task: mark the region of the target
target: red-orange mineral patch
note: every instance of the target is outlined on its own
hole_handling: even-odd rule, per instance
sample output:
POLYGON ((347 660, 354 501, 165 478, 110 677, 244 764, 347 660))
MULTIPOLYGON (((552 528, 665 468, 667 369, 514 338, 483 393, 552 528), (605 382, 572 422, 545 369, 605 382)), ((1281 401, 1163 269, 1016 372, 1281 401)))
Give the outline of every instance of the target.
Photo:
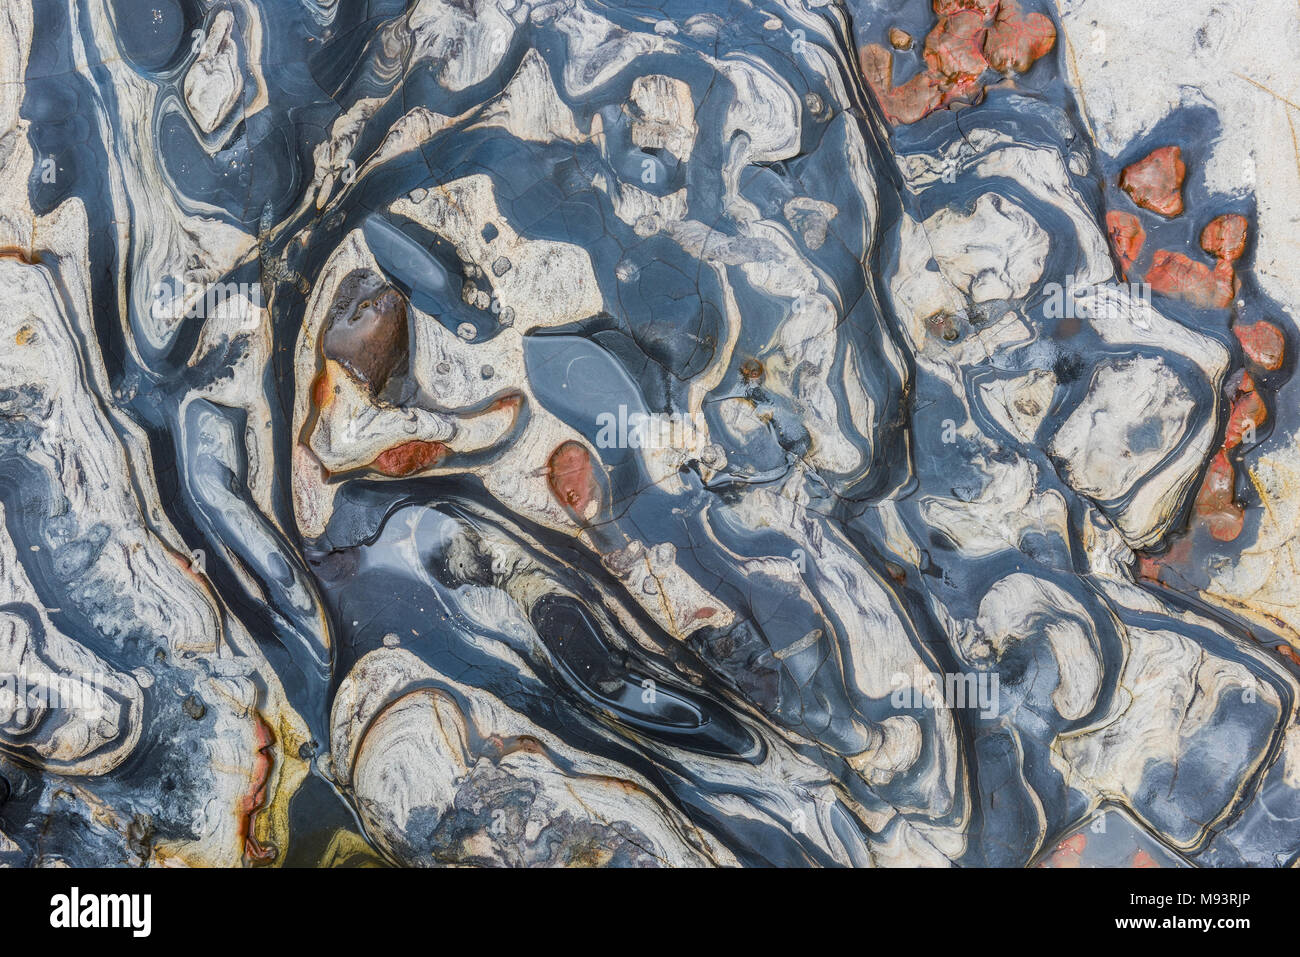
POLYGON ((1125 271, 1129 270, 1139 257, 1145 240, 1145 232, 1137 215, 1122 211, 1109 211, 1106 216, 1107 229, 1111 243, 1125 271))
POLYGON ((1235 275, 1231 263, 1220 259, 1213 268, 1191 259, 1183 254, 1159 249, 1154 253, 1152 265, 1146 276, 1147 281, 1155 292, 1174 298, 1178 298, 1203 308, 1228 308, 1233 300, 1235 275))
POLYGON ((1024 14, 1014 0, 1004 0, 999 7, 995 21, 988 31, 984 42, 983 51, 989 65, 999 72, 1026 72, 1034 62, 1052 49, 1056 36, 1054 26, 1049 18, 1040 13, 1024 14))
POLYGON ((1201 247, 1207 252, 1219 259, 1232 262, 1238 259, 1244 251, 1247 237, 1247 220, 1242 216, 1234 214, 1224 214, 1212 220, 1201 233, 1200 240, 1201 247))
POLYGON ((1233 331, 1241 343, 1243 351, 1250 360, 1264 369, 1272 371, 1279 369, 1283 361, 1285 342, 1281 330, 1271 323, 1262 320, 1248 325, 1234 325, 1233 331))
POLYGON ((985 33, 983 13, 973 10, 963 10, 941 19, 938 25, 927 36, 924 49, 925 61, 932 72, 951 82, 976 79, 989 66, 981 50, 985 33))
POLYGON ((1184 535, 1175 538, 1172 545, 1165 554, 1157 556, 1142 553, 1138 553, 1138 577, 1162 584, 1161 573, 1169 566, 1181 566, 1192 559, 1192 539, 1188 536, 1184 535))
POLYGON ((938 108, 942 104, 943 94, 939 79, 924 70, 896 87, 892 83, 893 53, 879 44, 872 44, 859 51, 860 67, 864 78, 875 94, 888 121, 893 125, 914 123, 938 108))
POLYGON ((1142 553, 1138 553, 1137 574, 1139 578, 1159 583, 1162 564, 1158 558, 1142 553))
POLYGON ((1040 862, 1039 866, 1046 868, 1077 868, 1081 866, 1081 857, 1087 845, 1087 836, 1081 833, 1077 833, 1059 843, 1050 856, 1040 862))
POLYGON ((1185 171, 1180 148, 1176 146, 1158 148, 1143 159, 1132 164, 1123 170, 1118 184, 1138 206, 1168 217, 1176 216, 1184 212, 1181 192, 1185 171))
POLYGON ((275 760, 274 747, 276 741, 274 733, 259 713, 254 712, 256 740, 257 747, 249 787, 239 804, 239 829, 244 842, 244 855, 246 862, 256 864, 265 863, 275 858, 276 851, 275 847, 262 845, 255 836, 254 829, 257 814, 267 806, 268 786, 275 760))
POLYGON ((1225 453, 1221 449, 1213 459, 1195 503, 1195 511, 1215 539, 1222 541, 1233 541, 1240 533, 1244 523, 1244 510, 1233 500, 1234 470, 1225 453))
POLYGON ((327 363, 325 368, 320 371, 312 382, 311 393, 313 406, 320 411, 324 411, 333 400, 335 393, 335 388, 330 367, 327 363))
POLYGON ((581 443, 567 440, 555 449, 548 460, 548 482, 553 495, 560 503, 580 516, 585 517, 590 504, 599 500, 600 492, 596 481, 590 453, 581 443))
POLYGON ((988 19, 998 10, 999 0, 933 0, 932 6, 936 14, 942 17, 951 16, 959 12, 967 10, 976 11, 980 13, 983 19, 988 19))
MULTIPOLYGON (((914 123, 930 113, 956 102, 976 102, 984 93, 982 78, 989 66, 1000 72, 1024 71, 1054 46, 1055 30, 1049 18, 1037 13, 1025 15, 1012 0, 981 0, 934 0, 933 6, 940 19, 926 37, 923 48, 926 68, 896 87, 893 82, 893 52, 881 44, 871 44, 858 51, 861 73, 879 102, 887 120, 894 125, 914 123)), ((912 44, 911 36, 896 28, 889 30, 889 43, 896 49, 909 49, 912 44)))
POLYGON ((412 440, 388 449, 375 458, 371 467, 382 474, 391 477, 404 477, 426 468, 442 459, 448 450, 442 443, 417 440, 412 440))
POLYGON ((1225 450, 1230 450, 1241 444, 1245 438, 1253 438, 1256 431, 1267 420, 1267 408, 1257 392, 1252 390, 1241 393, 1233 403, 1225 436, 1224 445, 1225 450))

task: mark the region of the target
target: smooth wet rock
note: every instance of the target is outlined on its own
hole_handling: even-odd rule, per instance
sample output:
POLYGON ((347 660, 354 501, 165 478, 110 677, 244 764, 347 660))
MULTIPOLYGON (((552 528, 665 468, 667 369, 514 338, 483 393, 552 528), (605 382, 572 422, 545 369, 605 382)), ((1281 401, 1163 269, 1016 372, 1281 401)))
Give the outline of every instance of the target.
POLYGON ((1272 371, 1281 368, 1285 352, 1285 339, 1280 329, 1275 324, 1261 320, 1250 324, 1238 324, 1233 326, 1233 331, 1240 343, 1247 358, 1262 369, 1272 371))
POLYGON ((1122 269, 1126 272, 1131 269, 1140 256, 1146 235, 1139 218, 1135 215, 1123 211, 1113 210, 1106 213, 1107 231, 1113 248, 1120 261, 1122 269))
POLYGON ((1155 150, 1144 158, 1126 167, 1120 176, 1119 185, 1133 200, 1137 205, 1166 217, 1175 217, 1183 212, 1182 188, 1185 171, 1181 150, 1178 146, 1167 146, 1155 150))
POLYGON ((345 277, 332 306, 322 342, 325 355, 342 363, 354 372, 376 393, 382 391, 390 376, 405 363, 408 351, 407 307, 403 295, 375 273, 359 271, 345 277))
POLYGON ((1053 48, 1056 38, 1055 26, 1049 18, 1038 12, 1024 13, 1014 0, 1002 0, 993 23, 989 28, 983 44, 984 54, 990 66, 997 71, 1023 73, 1029 70, 1035 61, 1044 56, 1053 48))
POLYGON ((1225 453, 1221 450, 1212 460, 1195 503, 1196 514, 1204 523, 1212 536, 1219 541, 1234 541, 1241 532, 1245 517, 1244 511, 1234 500, 1235 472, 1225 453))
POLYGON ((1248 236, 1248 222, 1245 217, 1234 214, 1225 214, 1214 219, 1206 225, 1200 236, 1200 246, 1208 253, 1221 260, 1235 262, 1244 252, 1248 236))
POLYGON ((1220 260, 1212 267, 1192 259, 1181 253, 1158 249, 1153 255, 1152 264, 1145 277, 1155 293, 1182 300, 1201 308, 1226 309, 1232 304, 1236 289, 1234 269, 1228 261, 1220 260))

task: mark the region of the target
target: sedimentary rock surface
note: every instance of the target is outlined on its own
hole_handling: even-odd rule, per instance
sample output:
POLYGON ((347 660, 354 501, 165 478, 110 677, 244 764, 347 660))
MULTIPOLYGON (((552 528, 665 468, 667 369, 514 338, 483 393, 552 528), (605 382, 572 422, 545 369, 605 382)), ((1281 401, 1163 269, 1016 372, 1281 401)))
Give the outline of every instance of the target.
POLYGON ((0 864, 496 866, 1291 865, 1300 854, 1300 651, 1294 556, 1300 534, 1293 393, 1294 311, 1254 269, 1286 222, 1261 223, 1251 181, 1228 190, 1207 178, 1216 110, 1178 104, 1130 129, 1123 100, 1077 56, 1087 37, 1075 6, 1011 0, 851 0, 645 6, 584 0, 377 0, 364 4, 279 0, 11 0, 0 22, 0 864))

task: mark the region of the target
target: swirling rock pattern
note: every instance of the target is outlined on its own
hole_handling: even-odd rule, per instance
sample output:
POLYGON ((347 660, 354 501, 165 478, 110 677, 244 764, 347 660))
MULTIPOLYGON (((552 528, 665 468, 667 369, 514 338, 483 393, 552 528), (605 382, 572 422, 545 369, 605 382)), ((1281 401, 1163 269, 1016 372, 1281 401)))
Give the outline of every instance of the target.
POLYGON ((354 864, 555 866, 1292 864, 1300 851, 1295 578, 1272 559, 1300 542, 1291 384, 1293 313, 1255 280, 1252 196, 1207 187, 1206 108, 1180 108, 1116 149, 1107 139, 1123 104, 1089 114, 1075 11, 1007 0, 766 0, 763 4, 499 0, 148 0, 11 0, 0 19, 0 282, 0 864, 354 864))

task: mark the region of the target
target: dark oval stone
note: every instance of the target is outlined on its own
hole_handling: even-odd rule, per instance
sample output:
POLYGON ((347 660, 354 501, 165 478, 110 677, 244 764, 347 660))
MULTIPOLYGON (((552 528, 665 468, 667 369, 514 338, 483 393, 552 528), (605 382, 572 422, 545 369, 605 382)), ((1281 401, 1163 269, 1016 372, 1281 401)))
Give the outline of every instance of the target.
POLYGON ((358 270, 345 277, 331 307, 323 340, 323 348, 326 356, 343 364, 368 384, 373 394, 381 391, 392 374, 407 360, 408 348, 407 304, 402 294, 373 272, 358 270))

